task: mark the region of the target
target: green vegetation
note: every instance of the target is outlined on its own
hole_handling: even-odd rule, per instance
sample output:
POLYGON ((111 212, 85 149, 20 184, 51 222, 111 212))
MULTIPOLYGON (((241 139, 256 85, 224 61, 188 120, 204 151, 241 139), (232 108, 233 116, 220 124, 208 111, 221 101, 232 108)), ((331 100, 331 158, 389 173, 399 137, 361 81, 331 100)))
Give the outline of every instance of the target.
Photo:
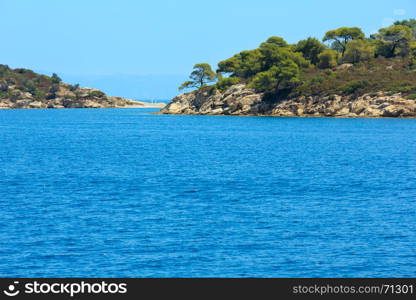
POLYGON ((361 29, 357 27, 342 27, 337 29, 328 31, 323 39, 324 43, 326 41, 333 41, 332 46, 335 49, 339 50, 343 57, 346 50, 349 41, 360 39, 364 39, 366 37, 365 36, 361 29))
POLYGON ((310 37, 292 45, 280 37, 271 37, 255 49, 243 51, 219 63, 216 76, 208 64, 196 64, 191 75, 191 80, 184 83, 180 88, 201 88, 212 82, 218 81, 212 86, 220 91, 224 91, 234 84, 242 83, 256 90, 267 94, 269 99, 278 99, 285 97, 339 94, 346 95, 357 95, 382 91, 394 93, 402 92, 405 97, 414 97, 416 93, 416 20, 412 19, 397 22, 391 26, 381 29, 376 33, 367 38, 359 27, 343 27, 328 31, 322 39, 323 43, 316 38, 310 37))
POLYGON ((91 97, 96 97, 100 98, 105 96, 105 93, 101 91, 97 90, 95 90, 89 93, 90 98, 91 97))
POLYGON ((378 40, 378 54, 389 58, 397 56, 405 56, 409 55, 410 49, 410 44, 414 39, 411 28, 407 26, 403 25, 394 25, 389 27, 380 29, 378 34, 373 35, 373 39, 374 38, 378 40))
POLYGON ((61 79, 56 73, 53 73, 51 79, 52 83, 58 84, 63 81, 61 79))
POLYGON ((275 90, 288 89, 294 86, 299 82, 300 70, 298 65, 293 61, 289 59, 283 59, 266 71, 256 74, 249 85, 251 87, 259 91, 266 92, 272 92, 275 90))
POLYGON ((328 69, 324 70, 317 68, 302 71, 300 84, 290 91, 291 96, 300 96, 329 95, 333 94, 344 95, 359 95, 381 91, 396 93, 402 92, 405 96, 416 93, 416 71, 410 67, 407 59, 401 57, 391 58, 380 57, 354 64, 352 67, 346 68, 328 69))
POLYGON ((329 49, 326 49, 328 50, 324 50, 321 54, 319 54, 318 58, 319 64, 318 62, 318 67, 322 69, 327 69, 336 67, 338 63, 337 64, 338 57, 339 55, 337 51, 329 49))
POLYGON ((301 41, 295 46, 294 51, 299 52, 301 52, 306 59, 310 60, 310 61, 313 65, 317 65, 319 63, 320 59, 319 60, 319 55, 326 50, 326 46, 320 42, 320 41, 315 38, 310 38, 301 41))
POLYGON ((190 78, 192 80, 184 82, 181 86, 180 90, 188 88, 200 88, 204 86, 208 83, 214 82, 216 78, 216 74, 212 71, 212 69, 210 65, 206 63, 202 63, 200 64, 196 64, 194 67, 194 71, 191 73, 190 78))
POLYGON ((367 61, 375 57, 376 46, 372 43, 368 41, 364 40, 352 40, 347 44, 343 59, 344 62, 351 63, 355 64, 363 61, 367 61))
POLYGON ((216 82, 216 87, 221 91, 223 92, 227 90, 228 88, 241 82, 241 79, 237 77, 226 77, 218 80, 217 84, 216 82))
MULTIPOLYGON (((16 69, 12 69, 5 65, 0 65, 0 99, 5 99, 16 100, 17 94, 19 91, 23 93, 27 92, 33 95, 36 100, 52 99, 56 97, 59 90, 59 86, 62 82, 61 78, 55 72, 51 77, 38 74, 30 70, 20 68, 16 69)), ((79 88, 79 86, 75 86, 67 85, 67 88, 75 90, 79 88)))
POLYGON ((396 25, 401 25, 409 27, 412 31, 414 39, 415 37, 416 39, 416 19, 410 19, 408 20, 398 21, 393 24, 396 25))

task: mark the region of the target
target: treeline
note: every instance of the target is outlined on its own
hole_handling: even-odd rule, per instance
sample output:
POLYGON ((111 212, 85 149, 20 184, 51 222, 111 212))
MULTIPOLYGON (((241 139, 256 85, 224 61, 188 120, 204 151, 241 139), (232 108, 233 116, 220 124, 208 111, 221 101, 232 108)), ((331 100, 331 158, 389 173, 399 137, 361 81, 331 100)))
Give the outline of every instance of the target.
POLYGON ((416 19, 412 19, 397 22, 389 27, 380 29, 376 34, 366 37, 363 31, 357 27, 343 27, 328 31, 321 41, 312 37, 300 41, 296 44, 289 44, 283 39, 279 37, 271 37, 257 48, 252 50, 243 51, 226 60, 219 62, 217 72, 213 71, 210 65, 205 63, 195 65, 189 81, 185 82, 180 89, 205 87, 216 82, 210 87, 223 91, 234 84, 243 83, 258 91, 276 96, 325 94, 334 93, 352 94, 384 90, 404 93, 412 97, 416 95, 416 19))

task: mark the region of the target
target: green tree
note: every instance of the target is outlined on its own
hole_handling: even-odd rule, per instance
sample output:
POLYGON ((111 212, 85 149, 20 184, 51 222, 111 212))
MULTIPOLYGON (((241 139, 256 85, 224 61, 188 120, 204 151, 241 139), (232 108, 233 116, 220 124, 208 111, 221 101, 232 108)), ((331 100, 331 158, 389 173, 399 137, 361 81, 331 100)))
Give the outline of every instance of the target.
POLYGON ((4 65, 0 64, 0 76, 6 76, 10 71, 9 67, 6 65, 4 65))
POLYGON ((411 43, 410 47, 411 59, 411 64, 412 66, 416 66, 416 42, 412 42, 414 43, 411 43))
POLYGON ((329 31, 325 34, 323 41, 333 41, 333 47, 341 53, 343 57, 346 50, 347 43, 352 40, 362 39, 366 38, 363 32, 360 28, 356 27, 342 27, 337 29, 329 31))
POLYGON ((268 44, 272 44, 276 45, 280 47, 286 47, 290 46, 288 44, 283 38, 275 36, 272 36, 264 43, 268 44))
POLYGON ((289 89, 294 87, 300 80, 300 70, 297 64, 290 59, 286 59, 273 66, 273 67, 266 71, 258 73, 253 79, 249 85, 249 87, 253 88, 258 91, 263 92, 277 92, 284 89, 289 89))
POLYGON ((413 36, 416 40, 416 19, 408 19, 410 20, 397 21, 393 24, 396 25, 401 25, 409 27, 412 31, 413 32, 413 36))
POLYGON ((226 60, 222 61, 218 64, 218 68, 217 72, 222 73, 226 73, 233 77, 238 77, 247 79, 262 71, 263 67, 263 56, 259 49, 243 51, 226 60))
POLYGON ((319 40, 315 38, 309 37, 308 39, 299 41, 294 48, 294 51, 302 53, 305 58, 309 60, 312 64, 317 65, 319 61, 319 57, 318 59, 319 54, 323 52, 326 48, 326 46, 319 41, 319 40))
POLYGON ((212 69, 210 65, 206 63, 199 63, 201 64, 197 64, 192 68, 195 70, 191 73, 190 78, 192 80, 184 82, 179 88, 181 90, 191 88, 200 88, 204 86, 208 83, 213 82, 215 81, 217 77, 215 73, 212 69))
POLYGON ((262 65, 263 63, 262 71, 266 71, 275 65, 280 63, 282 61, 289 59, 296 63, 299 67, 304 68, 308 68, 310 65, 308 61, 304 58, 302 54, 297 52, 293 52, 291 48, 287 47, 282 47, 275 44, 266 42, 266 43, 261 44, 259 50, 262 55, 262 65))
POLYGON ((48 97, 47 95, 47 99, 53 99, 57 97, 57 93, 59 90, 59 85, 57 83, 53 83, 50 87, 48 97))
POLYGON ((366 40, 353 40, 349 42, 348 42, 344 56, 343 61, 345 62, 352 63, 356 63, 374 58, 376 46, 372 43, 366 40))
POLYGON ((237 77, 226 77, 219 79, 217 83, 216 82, 216 87, 221 91, 223 92, 227 90, 228 88, 241 82, 241 79, 237 77))
POLYGON ((270 68, 284 60, 289 59, 296 63, 300 68, 308 68, 311 64, 303 57, 302 53, 292 51, 292 49, 281 37, 271 37, 265 42, 261 44, 259 48, 252 50, 243 51, 232 57, 219 63, 217 72, 222 73, 226 73, 230 75, 230 77, 237 77, 245 79, 249 79, 253 77, 257 74, 269 70, 270 68))
POLYGON ((319 61, 318 66, 319 68, 324 69, 333 68, 337 66, 338 52, 334 50, 328 49, 329 50, 325 50, 320 54, 318 56, 319 61))
POLYGON ((55 73, 53 73, 51 79, 52 83, 58 84, 63 80, 55 73))
POLYGON ((377 53, 386 57, 393 57, 398 55, 405 56, 409 54, 410 50, 410 45, 412 38, 412 30, 408 26, 400 25, 392 25, 392 26, 385 28, 380 29, 378 34, 371 36, 379 41, 377 49, 377 53))

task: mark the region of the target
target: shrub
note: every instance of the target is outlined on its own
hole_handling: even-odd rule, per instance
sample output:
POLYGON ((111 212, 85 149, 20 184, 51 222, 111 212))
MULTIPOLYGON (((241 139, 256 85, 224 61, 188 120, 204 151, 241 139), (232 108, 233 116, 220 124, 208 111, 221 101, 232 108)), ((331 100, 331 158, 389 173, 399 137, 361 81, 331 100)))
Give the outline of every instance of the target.
POLYGON ((318 56, 319 62, 318 64, 319 68, 324 69, 333 68, 337 66, 337 64, 338 52, 334 50, 326 50, 319 54, 318 56))
POLYGON ((49 92, 47 96, 47 99, 52 99, 56 98, 56 94, 59 90, 59 85, 57 84, 52 84, 50 87, 49 92))
POLYGON ((410 94, 404 97, 407 99, 410 100, 415 100, 416 102, 416 93, 412 94, 410 94))
POLYGON ((46 93, 40 89, 36 89, 33 94, 34 98, 38 100, 42 100, 45 99, 46 95, 46 93))
POLYGON ((416 65, 416 42, 413 42, 410 46, 410 66, 415 67, 416 65))
POLYGON ((96 97, 100 98, 106 96, 104 95, 106 94, 101 91, 96 90, 89 93, 90 98, 91 97, 96 97))
POLYGON ((4 76, 9 73, 10 70, 8 66, 6 65, 0 65, 0 76, 4 76))
POLYGON ((0 92, 7 92, 8 90, 8 84, 4 81, 0 81, 0 92))
POLYGON ((348 94, 346 95, 353 94, 357 94, 361 91, 368 87, 370 83, 366 80, 360 80, 362 81, 357 81, 351 82, 345 85, 343 89, 344 94, 348 94))
POLYGON ((33 94, 36 90, 36 85, 34 81, 28 79, 23 82, 23 86, 22 90, 33 94))
POLYGON ((51 78, 51 82, 55 84, 58 84, 62 81, 60 77, 55 73, 54 72, 51 78))
POLYGON ((69 90, 73 92, 79 89, 80 85, 80 84, 77 83, 77 84, 69 86, 69 90))

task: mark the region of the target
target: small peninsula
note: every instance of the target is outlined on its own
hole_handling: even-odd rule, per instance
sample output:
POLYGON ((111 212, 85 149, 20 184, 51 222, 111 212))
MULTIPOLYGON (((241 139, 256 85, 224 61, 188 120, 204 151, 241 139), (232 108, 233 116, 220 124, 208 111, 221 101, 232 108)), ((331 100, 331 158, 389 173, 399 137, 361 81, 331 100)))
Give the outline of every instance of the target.
POLYGON ((203 63, 195 65, 189 81, 184 82, 180 89, 195 89, 176 97, 159 113, 167 114, 238 115, 255 115, 301 117, 416 117, 416 19, 396 21, 392 26, 380 29, 377 33, 367 37, 359 27, 343 27, 328 31, 321 41, 315 38, 310 37, 295 44, 289 44, 281 37, 272 37, 255 49, 243 51, 219 63, 215 73, 209 64, 203 63))
POLYGON ((50 77, 45 75, 38 74, 28 69, 12 69, 5 65, 0 65, 0 109, 39 109, 52 108, 56 109, 71 108, 161 108, 166 105, 163 103, 149 103, 136 101, 120 97, 108 96, 103 92, 99 90, 91 88, 84 88, 77 85, 71 85, 62 82, 58 75, 54 74, 50 77))

